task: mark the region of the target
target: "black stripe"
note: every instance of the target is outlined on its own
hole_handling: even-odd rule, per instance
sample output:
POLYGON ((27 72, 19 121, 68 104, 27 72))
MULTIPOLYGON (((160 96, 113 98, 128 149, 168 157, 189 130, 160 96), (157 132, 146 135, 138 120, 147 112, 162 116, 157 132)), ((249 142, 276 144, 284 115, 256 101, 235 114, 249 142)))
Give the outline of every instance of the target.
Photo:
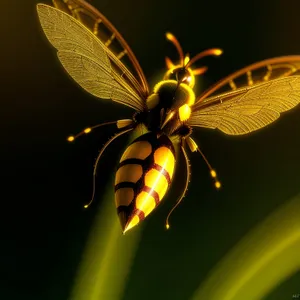
POLYGON ((129 206, 121 205, 118 207, 117 208, 117 213, 119 214, 121 212, 125 212, 127 217, 128 218, 131 212, 132 208, 129 204, 129 206))
POLYGON ((151 190, 153 189, 147 186, 144 186, 142 190, 142 191, 146 192, 152 196, 155 200, 156 205, 158 205, 160 201, 158 193, 154 190, 151 190))
POLYGON ((116 185, 115 186, 115 193, 118 189, 125 188, 133 188, 131 189, 135 190, 136 184, 137 183, 129 182, 121 182, 116 185))
MULTIPOLYGON (((137 215, 141 221, 145 219, 145 215, 144 212, 138 209, 133 210, 132 207, 133 206, 128 206, 122 205, 117 208, 117 213, 119 214, 121 212, 125 212, 127 219, 131 218, 135 215, 137 215)), ((128 223, 128 220, 127 221, 128 223)))
POLYGON ((129 164, 134 164, 143 165, 144 161, 145 160, 134 158, 129 158, 131 159, 126 159, 119 163, 118 168, 119 169, 123 166, 129 164))
POLYGON ((160 172, 166 179, 168 183, 169 186, 171 182, 170 176, 167 170, 163 168, 159 165, 155 163, 154 164, 152 167, 153 168, 160 172))
POLYGON ((157 149, 164 146, 168 148, 173 154, 175 157, 175 150, 172 142, 169 138, 169 137, 164 134, 163 134, 159 137, 157 137, 157 133, 152 131, 144 134, 139 137, 130 144, 133 144, 139 141, 145 141, 151 144, 153 151, 153 152, 157 149))

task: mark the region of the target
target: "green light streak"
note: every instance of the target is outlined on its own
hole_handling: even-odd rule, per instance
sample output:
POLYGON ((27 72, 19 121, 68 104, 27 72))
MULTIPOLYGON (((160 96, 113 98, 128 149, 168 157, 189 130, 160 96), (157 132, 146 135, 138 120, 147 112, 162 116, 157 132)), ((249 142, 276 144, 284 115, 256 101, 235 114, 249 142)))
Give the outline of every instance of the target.
POLYGON ((199 288, 194 294, 191 300, 205 299, 216 300, 251 300, 262 299, 277 286, 287 278, 297 272, 300 268, 300 195, 281 207, 264 221, 250 233, 217 265, 208 278, 199 288))
MULTIPOLYGON (((114 199, 113 185, 114 180, 112 179, 106 192, 104 204, 99 208, 94 225, 91 231, 85 251, 83 255, 71 294, 69 300, 97 300, 102 299, 117 300, 121 299, 123 294, 138 245, 141 234, 141 226, 139 226, 125 235, 123 235, 117 214, 114 199)), ((137 129, 131 138, 135 138, 139 132, 137 129)), ((101 168, 98 173, 101 174, 101 168)))

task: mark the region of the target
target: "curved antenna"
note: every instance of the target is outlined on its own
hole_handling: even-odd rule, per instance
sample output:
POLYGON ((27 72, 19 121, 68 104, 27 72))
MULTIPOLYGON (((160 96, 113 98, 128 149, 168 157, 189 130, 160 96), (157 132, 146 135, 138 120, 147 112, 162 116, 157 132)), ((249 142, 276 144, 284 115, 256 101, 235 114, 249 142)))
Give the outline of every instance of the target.
POLYGON ((169 219, 172 213, 177 207, 180 203, 184 197, 187 190, 188 189, 188 185, 190 181, 190 176, 191 172, 190 169, 190 165, 189 161, 188 156, 183 146, 181 146, 181 149, 185 159, 186 167, 186 173, 187 171, 185 186, 183 192, 179 198, 178 199, 176 203, 171 210, 167 216, 166 221, 166 229, 169 229, 170 227, 169 223, 169 219))
POLYGON ((173 44, 176 48, 178 52, 180 60, 180 63, 183 67, 184 65, 184 56, 182 48, 178 40, 177 39, 172 33, 168 32, 166 34, 167 41, 168 40, 173 43, 173 44))
POLYGON ((112 142, 117 138, 126 133, 134 129, 132 128, 130 128, 128 129, 118 133, 115 135, 105 143, 98 155, 96 159, 94 168, 93 173, 93 190, 91 199, 89 203, 85 205, 84 204, 84 208, 88 208, 90 206, 94 199, 95 193, 95 185, 96 173, 98 165, 100 158, 105 150, 110 144, 112 142))
POLYGON ((189 67, 198 60, 204 57, 213 55, 214 56, 218 56, 222 54, 224 52, 221 49, 217 48, 213 48, 211 49, 205 50, 199 53, 190 60, 186 66, 187 69, 189 67))

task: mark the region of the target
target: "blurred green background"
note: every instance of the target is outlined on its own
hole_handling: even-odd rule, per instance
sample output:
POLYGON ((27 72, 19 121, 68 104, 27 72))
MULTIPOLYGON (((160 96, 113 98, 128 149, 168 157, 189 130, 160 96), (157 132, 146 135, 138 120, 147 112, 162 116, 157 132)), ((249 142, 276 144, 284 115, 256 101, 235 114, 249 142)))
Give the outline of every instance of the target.
MULTIPOLYGON (((82 205, 90 199, 93 163, 99 149, 114 132, 112 127, 83 138, 72 145, 66 143, 66 136, 101 122, 131 117, 131 110, 116 104, 97 100, 80 89, 69 77, 60 65, 54 50, 45 37, 38 22, 35 5, 38 1, 29 0, 23 1, 12 0, 1 3, 1 107, 0 111, 1 133, 1 194, 2 210, 7 217, 2 227, 0 299, 61 300, 68 299, 82 276, 82 268, 88 257, 94 267, 106 251, 111 263, 99 280, 88 273, 84 280, 95 286, 104 278, 115 278, 103 284, 112 290, 120 285, 121 300, 152 299, 193 300, 198 299, 213 300, 212 294, 201 294, 202 285, 216 272, 221 275, 212 290, 225 292, 218 295, 218 299, 225 300, 228 292, 224 287, 229 282, 229 289, 239 284, 241 278, 250 270, 241 268, 246 261, 253 267, 265 254, 279 249, 282 241, 290 238, 297 242, 299 201, 289 202, 300 191, 300 107, 284 114, 275 124, 249 135, 237 137, 227 136, 217 131, 200 129, 194 131, 194 136, 218 173, 223 185, 222 191, 215 191, 204 162, 197 154, 190 155, 192 164, 192 178, 186 198, 172 216, 170 232, 164 229, 165 217, 175 202, 178 191, 175 186, 159 208, 144 221, 137 230, 123 236, 116 226, 117 216, 114 212, 114 200, 109 191, 116 164, 127 141, 126 137, 122 138, 111 147, 101 162, 98 173, 96 203, 88 210, 83 210, 82 205), (230 270, 222 273, 217 265, 223 259, 230 270), (123 280, 109 273, 122 267, 123 280), (115 252, 107 250, 109 238, 115 239, 111 246, 115 252), (260 229, 270 215, 272 220, 260 229), (269 229, 272 239, 266 243, 269 229), (241 256, 239 246, 245 251, 241 256)), ((193 55, 206 48, 219 47, 225 51, 221 57, 206 60, 209 68, 202 82, 203 88, 236 70, 259 60, 283 55, 300 54, 300 1, 180 1, 94 0, 93 4, 112 22, 125 38, 135 53, 151 85, 160 79, 164 71, 164 56, 173 54, 163 34, 169 30, 178 37, 185 51, 193 55)), ((263 300, 292 299, 293 294, 300 294, 299 243, 294 245, 270 266, 260 282, 266 281, 266 287, 272 280, 272 274, 280 274, 280 268, 293 270, 265 293, 263 300)), ((108 300, 115 299, 105 295, 94 299, 108 300)), ((82 299, 93 300, 87 293, 82 299)))

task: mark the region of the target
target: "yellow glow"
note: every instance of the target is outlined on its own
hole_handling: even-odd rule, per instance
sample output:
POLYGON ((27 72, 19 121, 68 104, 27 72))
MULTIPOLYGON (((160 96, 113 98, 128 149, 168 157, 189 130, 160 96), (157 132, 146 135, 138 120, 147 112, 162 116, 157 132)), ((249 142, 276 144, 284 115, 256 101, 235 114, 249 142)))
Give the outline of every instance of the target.
POLYGON ((162 200, 166 192, 168 187, 168 183, 166 179, 160 172, 155 169, 151 169, 146 173, 145 178, 145 185, 151 187, 152 189, 153 190, 157 192, 160 201, 162 200))
POLYGON ((162 86, 166 84, 173 85, 175 89, 177 85, 177 81, 175 80, 168 79, 173 70, 173 69, 167 71, 164 77, 164 80, 163 80, 159 82, 154 86, 153 91, 155 93, 157 93, 161 87, 162 86))
POLYGON ((190 105, 185 104, 183 105, 179 108, 179 115, 180 121, 183 121, 181 122, 188 120, 191 114, 191 110, 189 106, 190 105))
POLYGON ((218 181, 215 182, 215 186, 217 189, 221 188, 221 183, 218 181))
POLYGON ((210 173, 213 178, 216 178, 217 175, 215 170, 211 170, 210 173))
POLYGON ((175 113, 176 112, 169 112, 166 116, 164 121, 161 127, 162 130, 168 122, 172 119, 175 113))
POLYGON ((88 205, 84 205, 84 208, 88 208, 88 205))
POLYGON ((124 161, 126 159, 135 158, 144 160, 146 158, 152 153, 152 147, 150 143, 146 141, 138 141, 127 147, 127 148, 122 156, 120 160, 120 162, 124 161))
POLYGON ((184 59, 184 65, 186 65, 190 60, 190 58, 187 54, 184 59))
POLYGON ((169 32, 166 33, 166 38, 169 40, 173 40, 174 38, 173 34, 172 34, 169 32))
POLYGON ((139 222, 140 221, 138 216, 136 214, 131 220, 126 227, 124 231, 124 233, 132 228, 138 224, 139 222))
POLYGON ((144 191, 143 191, 137 196, 136 203, 136 208, 144 212, 145 216, 145 217, 150 214, 150 212, 154 209, 156 205, 155 200, 150 194, 144 191))
POLYGON ((193 88, 195 84, 195 77, 193 73, 192 72, 193 71, 189 71, 192 73, 189 74, 192 74, 188 77, 187 82, 188 80, 188 86, 191 88, 193 88))
POLYGON ((193 152, 197 151, 198 147, 195 141, 190 137, 190 136, 186 138, 186 140, 187 144, 191 151, 192 152, 193 152))
POLYGON ((169 229, 170 228, 169 224, 166 224, 166 229, 169 229))
POLYGON ((86 128, 85 130, 84 128, 84 133, 86 133, 86 134, 91 132, 91 128, 86 128))
POLYGON ((165 57, 165 59, 166 65, 168 69, 173 69, 174 68, 174 64, 173 63, 169 57, 165 57))
POLYGON ((185 90, 188 94, 188 96, 186 102, 189 106, 193 105, 195 102, 195 93, 193 91, 192 87, 193 87, 195 82, 195 78, 192 74, 192 70, 189 69, 188 71, 189 71, 191 75, 189 76, 190 78, 190 82, 188 82, 185 84, 181 84, 181 88, 185 90))
POLYGON ((74 139, 74 136, 69 136, 67 139, 67 141, 71 142, 74 141, 75 137, 74 139))
MULTIPOLYGON (((177 81, 175 80, 171 80, 170 78, 174 72, 176 72, 175 70, 179 68, 182 68, 182 65, 173 65, 171 68, 171 65, 169 65, 170 67, 165 74, 162 81, 155 85, 154 89, 154 93, 156 93, 162 84, 165 84, 167 80, 167 82, 174 82, 175 85, 177 85, 177 81)), ((189 74, 187 81, 185 82, 186 86, 187 86, 192 89, 194 87, 195 83, 195 77, 191 68, 187 68, 187 70, 189 74)))
MULTIPOLYGON (((169 79, 172 73, 173 73, 174 67, 171 68, 170 67, 164 75, 163 79, 164 80, 160 82, 163 82, 169 79)), ((157 85, 155 85, 154 90, 155 93, 158 89, 157 85)))
POLYGON ((165 169, 169 174, 170 178, 171 179, 173 175, 175 163, 175 159, 173 154, 171 150, 166 147, 161 147, 157 149, 154 154, 154 162, 158 165, 165 169))
POLYGON ((223 50, 219 49, 215 49, 214 52, 215 55, 218 56, 222 54, 223 52, 223 50))

